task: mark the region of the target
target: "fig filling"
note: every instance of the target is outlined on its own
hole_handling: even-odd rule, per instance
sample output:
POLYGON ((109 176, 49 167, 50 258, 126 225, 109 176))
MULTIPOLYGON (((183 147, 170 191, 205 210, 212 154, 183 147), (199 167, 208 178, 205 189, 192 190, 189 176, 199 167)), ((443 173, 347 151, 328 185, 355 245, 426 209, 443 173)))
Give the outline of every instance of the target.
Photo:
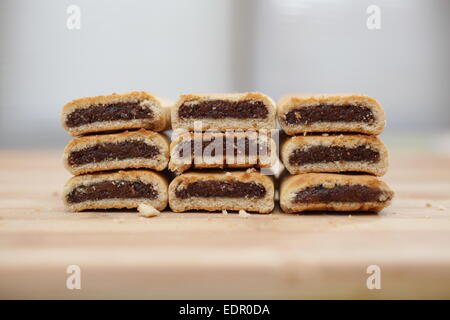
POLYGON ((369 187, 362 185, 338 185, 328 188, 320 184, 319 186, 309 187, 296 193, 293 202, 298 203, 319 203, 342 202, 385 202, 391 200, 393 196, 391 192, 369 187))
POLYGON ((268 110, 266 106, 262 101, 252 100, 235 101, 213 100, 209 100, 196 103, 183 103, 179 108, 178 113, 179 117, 189 119, 189 118, 218 119, 230 118, 241 119, 265 119, 268 115, 268 110))
POLYGON ((254 199, 260 199, 265 197, 266 193, 266 189, 262 184, 254 182, 243 182, 235 180, 206 180, 202 181, 197 181, 189 183, 186 187, 177 187, 175 191, 176 198, 185 199, 192 197, 204 197, 208 198, 213 197, 239 198, 254 199))
POLYGON ((118 181, 105 181, 92 184, 86 186, 82 185, 76 187, 68 194, 67 199, 69 203, 78 203, 86 201, 91 201, 107 199, 125 199, 134 198, 157 199, 158 193, 155 189, 152 184, 148 184, 140 181, 132 181, 120 180, 118 181))
POLYGON ((285 120, 287 124, 307 124, 319 122, 362 122, 370 124, 376 120, 370 108, 360 105, 352 105, 354 104, 344 105, 320 104, 321 105, 298 108, 287 112, 285 116, 285 120))
POLYGON ((210 156, 212 157, 216 156, 216 146, 223 145, 222 154, 224 156, 231 153, 235 156, 240 155, 250 156, 248 155, 257 156, 258 154, 263 155, 269 155, 269 150, 267 150, 267 144, 259 144, 258 140, 256 139, 241 138, 227 139, 223 136, 223 142, 216 142, 216 138, 212 138, 211 140, 202 140, 201 143, 197 140, 196 141, 192 140, 182 142, 179 146, 179 157, 183 158, 187 152, 186 157, 194 157, 196 149, 200 149, 201 146, 201 154, 206 156, 210 156), (212 144, 213 144, 207 151, 211 151, 206 155, 205 149, 212 144))
POLYGON ((92 146, 76 151, 71 152, 68 158, 69 165, 74 166, 79 166, 90 163, 95 163, 105 161, 120 160, 138 158, 145 158, 150 159, 155 157, 160 154, 158 146, 150 145, 142 141, 127 141, 115 143, 103 143, 92 146))
POLYGON ((380 156, 379 152, 365 147, 367 146, 360 146, 353 148, 349 148, 337 146, 330 147, 322 146, 314 146, 304 150, 297 149, 293 151, 289 157, 289 163, 292 165, 300 165, 316 163, 322 163, 338 161, 361 162, 375 163, 380 160, 380 156))
POLYGON ((122 102, 118 103, 94 105, 83 109, 77 109, 67 115, 66 123, 68 127, 75 127, 93 123, 103 121, 133 120, 136 119, 150 119, 153 115, 152 110, 147 107, 140 104, 142 102, 122 102))

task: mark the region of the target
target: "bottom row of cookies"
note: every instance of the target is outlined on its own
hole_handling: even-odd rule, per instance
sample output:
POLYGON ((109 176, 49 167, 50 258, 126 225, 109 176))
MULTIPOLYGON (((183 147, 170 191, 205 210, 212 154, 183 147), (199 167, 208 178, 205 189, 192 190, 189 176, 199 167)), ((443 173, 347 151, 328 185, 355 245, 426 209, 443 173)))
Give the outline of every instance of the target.
MULTIPOLYGON (((129 170, 110 173, 101 173, 76 176, 69 180, 65 187, 63 196, 66 204, 73 211, 90 210, 94 209, 135 208, 142 204, 150 205, 158 210, 164 210, 168 203, 173 212, 181 212, 195 210, 217 211, 226 210, 242 210, 259 213, 269 213, 274 209, 275 197, 274 179, 258 172, 243 171, 221 172, 216 173, 206 172, 190 172, 178 176, 168 185, 166 178, 161 174, 146 170, 129 170)), ((290 213, 308 211, 379 211, 390 204, 394 192, 385 183, 371 175, 351 175, 320 173, 308 173, 285 177, 282 181, 280 188, 280 205, 282 210, 290 213)))

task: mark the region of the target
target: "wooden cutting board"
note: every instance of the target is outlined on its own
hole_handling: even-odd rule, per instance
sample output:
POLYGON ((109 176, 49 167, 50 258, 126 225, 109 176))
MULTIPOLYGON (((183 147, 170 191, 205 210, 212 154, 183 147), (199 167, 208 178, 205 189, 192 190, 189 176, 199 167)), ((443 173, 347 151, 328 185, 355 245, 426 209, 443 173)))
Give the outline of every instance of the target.
POLYGON ((450 298, 450 157, 432 155, 392 154, 389 174, 384 178, 397 193, 392 206, 379 214, 314 214, 288 215, 276 210, 274 214, 243 217, 233 214, 184 213, 178 214, 167 212, 156 218, 146 219, 131 211, 72 213, 66 212, 59 197, 62 186, 70 176, 62 167, 59 152, 0 152, 0 298, 236 298, 439 298, 450 298), (68 265, 79 265, 81 272, 81 290, 69 290, 66 286, 68 265), (368 276, 367 267, 377 265, 381 272, 381 289, 368 289, 366 284, 368 276))

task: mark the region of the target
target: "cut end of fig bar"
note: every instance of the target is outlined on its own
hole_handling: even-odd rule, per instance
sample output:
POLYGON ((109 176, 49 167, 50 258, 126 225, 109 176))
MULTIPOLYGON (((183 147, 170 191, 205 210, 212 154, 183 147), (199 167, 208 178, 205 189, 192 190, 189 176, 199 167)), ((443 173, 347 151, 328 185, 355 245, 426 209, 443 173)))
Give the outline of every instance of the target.
POLYGON ((272 100, 268 97, 260 93, 238 93, 236 94, 194 94, 182 95, 176 103, 172 112, 172 126, 175 130, 179 128, 189 130, 202 131, 213 130, 224 131, 234 129, 271 129, 275 128, 275 106, 272 100), (202 128, 197 127, 201 123, 202 128))
POLYGON ((317 136, 318 135, 305 136, 300 136, 288 137, 284 142, 281 151, 281 155, 286 168, 291 174, 295 174, 313 172, 356 172, 367 173, 379 176, 384 175, 387 170, 388 164, 388 153, 386 147, 378 138, 365 135, 339 135, 317 136))
POLYGON ((175 190, 176 196, 181 199, 185 199, 193 197, 208 197, 206 198, 214 197, 237 198, 256 199, 260 199, 264 197, 266 193, 265 187, 261 184, 253 182, 242 182, 234 180, 229 181, 211 180, 205 181, 197 181, 190 183, 185 187, 180 187, 175 190))
POLYGON ((169 186, 169 204, 172 210, 176 212, 182 212, 193 210, 220 211, 225 210, 236 211, 243 210, 262 213, 268 213, 272 211, 274 206, 274 185, 272 179, 257 172, 235 171, 231 172, 217 172, 213 173, 201 172, 191 172, 182 174, 174 179, 169 186))
POLYGON ((323 211, 369 211, 378 212, 389 205, 394 195, 393 191, 382 181, 373 176, 367 175, 351 175, 320 173, 308 173, 285 177, 281 183, 280 194, 280 205, 284 212, 323 211))
POLYGON ((362 162, 374 163, 380 161, 380 153, 365 146, 359 146, 354 148, 350 148, 338 146, 326 147, 328 146, 314 146, 304 150, 300 149, 294 150, 290 156, 289 161, 291 165, 322 163, 333 162, 337 161, 362 162))
POLYGON ((103 143, 85 148, 80 150, 71 152, 68 157, 69 164, 73 166, 78 166, 92 163, 96 163, 106 161, 121 160, 139 158, 144 158, 151 159, 160 154, 159 148, 156 146, 148 144, 142 141, 122 141, 124 142, 110 143, 103 143))
POLYGON ((384 111, 380 103, 375 99, 367 96, 351 94, 334 95, 330 94, 326 95, 305 95, 300 94, 284 96, 280 100, 278 106, 278 118, 283 129, 287 134, 292 135, 307 132, 355 132, 376 135, 381 133, 385 125, 385 116, 384 111))
POLYGON ((165 99, 146 92, 131 92, 123 94, 115 94, 77 99, 66 104, 63 108, 61 121, 64 128, 73 136, 83 135, 93 133, 145 128, 155 131, 162 131, 167 127, 168 118, 162 108, 167 106, 171 103, 165 99))
POLYGON ((168 152, 169 146, 165 137, 158 133, 144 130, 111 134, 93 135, 73 139, 65 148, 63 157, 66 168, 75 175, 95 172, 125 169, 150 169, 158 171, 164 170, 167 166, 169 156, 168 152))
POLYGON ((103 121, 114 121, 142 119, 150 119, 153 115, 152 110, 147 107, 141 105, 140 102, 121 102, 123 103, 100 104, 81 109, 75 110, 67 115, 66 125, 71 128, 103 121))
POLYGON ((370 108, 358 105, 352 105, 350 104, 344 105, 320 104, 320 105, 295 109, 286 113, 286 123, 290 125, 297 124, 307 124, 325 122, 362 122, 370 124, 374 122, 375 118, 370 108))
POLYGON ((184 103, 179 107, 178 114, 180 118, 195 118, 218 119, 230 118, 239 119, 265 119, 268 115, 268 110, 265 104, 261 101, 248 100, 240 101, 210 100, 195 103, 194 104, 187 102, 184 103))
POLYGON ((114 180, 112 181, 106 181, 94 183, 93 184, 77 186, 68 194, 67 199, 68 203, 78 203, 88 201, 93 201, 109 199, 130 199, 128 198, 136 199, 141 198, 150 199, 154 199, 158 196, 158 192, 154 188, 152 184, 148 184, 138 181, 134 181, 114 180))
POLYGON ((259 135, 255 132, 241 132, 237 133, 227 132, 206 132, 208 133, 196 134, 193 133, 180 136, 173 141, 171 145, 171 155, 169 165, 170 170, 177 173, 181 173, 192 167, 197 169, 206 168, 247 168, 251 167, 264 168, 270 167, 274 163, 276 155, 276 148, 275 143, 272 138, 266 135, 259 135))
POLYGON ((297 192, 293 201, 299 203, 319 203, 342 202, 375 202, 384 203, 390 201, 392 198, 392 193, 375 188, 368 187, 363 185, 337 185, 332 187, 328 187, 323 185, 317 185, 319 186, 309 187, 303 190, 297 192))
POLYGON ((64 189, 64 200, 67 206, 73 211, 80 211, 92 209, 107 209, 136 208, 141 204, 151 205, 160 211, 165 208, 167 204, 167 183, 161 175, 147 170, 130 170, 126 171, 108 172, 76 176, 71 178, 67 183, 64 189))

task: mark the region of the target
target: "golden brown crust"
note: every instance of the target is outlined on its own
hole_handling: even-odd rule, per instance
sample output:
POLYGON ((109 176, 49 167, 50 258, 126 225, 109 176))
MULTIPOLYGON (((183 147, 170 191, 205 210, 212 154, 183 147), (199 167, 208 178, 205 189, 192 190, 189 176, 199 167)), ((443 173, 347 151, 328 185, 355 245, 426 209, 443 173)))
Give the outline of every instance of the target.
POLYGON ((252 170, 246 171, 233 171, 225 172, 221 171, 211 172, 202 172, 196 171, 188 172, 176 177, 173 181, 181 181, 187 183, 202 180, 225 180, 223 181, 237 180, 245 182, 255 181, 264 184, 273 184, 271 177, 262 174, 256 171, 252 170))
POLYGON ((375 98, 364 95, 354 94, 290 94, 281 97, 277 104, 277 114, 280 125, 287 135, 293 135, 306 132, 355 132, 374 135, 380 134, 385 127, 386 121, 384 110, 380 103, 375 98), (293 109, 317 105, 324 103, 342 105, 348 103, 358 103, 370 108, 374 114, 375 120, 373 124, 354 122, 325 122, 305 124, 288 124, 285 120, 286 114, 293 109))
POLYGON ((212 130, 224 131, 228 129, 266 129, 270 130, 275 128, 275 123, 276 109, 275 104, 271 98, 261 93, 255 92, 248 92, 246 93, 209 94, 187 94, 181 95, 172 108, 171 114, 172 128, 176 129, 197 130, 194 126, 194 122, 201 120, 202 122, 202 126, 201 131, 212 130), (250 100, 255 100, 262 101, 266 106, 269 112, 267 119, 236 119, 232 118, 216 119, 199 118, 193 119, 180 119, 178 116, 178 110, 181 105, 186 102, 199 102, 207 100, 241 101, 250 100))
POLYGON ((155 139, 159 141, 163 141, 169 143, 168 138, 160 133, 149 130, 144 129, 140 129, 136 131, 126 131, 115 133, 96 135, 92 135, 77 137, 73 139, 67 144, 66 148, 74 149, 78 146, 93 142, 97 143, 108 142, 120 141, 130 139, 134 137, 143 137, 151 139, 155 139))
POLYGON ((295 174, 313 172, 364 172, 380 176, 386 173, 388 166, 388 151, 385 145, 376 137, 356 134, 357 135, 332 135, 326 134, 321 136, 293 136, 286 139, 281 146, 281 158, 284 165, 290 174, 295 174), (315 146, 355 148, 361 146, 363 146, 372 150, 379 152, 380 158, 378 162, 350 161, 339 161, 312 163, 293 165, 289 162, 290 155, 296 150, 302 150, 306 151, 310 148, 315 146))
POLYGON ((120 94, 115 93, 108 95, 82 98, 71 101, 64 106, 61 113, 61 124, 66 131, 73 136, 76 136, 91 133, 108 131, 132 129, 146 128, 155 131, 161 131, 170 128, 170 109, 173 103, 168 99, 143 91, 120 94), (67 127, 66 120, 68 115, 75 110, 102 104, 124 102, 129 102, 132 101, 138 101, 142 103, 146 102, 153 113, 152 119, 139 119, 111 121, 102 121, 74 127, 67 127))
POLYGON ((390 200, 381 198, 379 202, 360 202, 356 203, 352 202, 308 203, 303 203, 293 202, 292 200, 296 193, 307 188, 321 185, 327 188, 332 188, 338 185, 362 185, 383 191, 392 196, 393 192, 384 182, 373 176, 367 175, 350 175, 322 173, 308 173, 288 176, 281 181, 280 192, 280 205, 283 211, 288 212, 298 212, 314 210, 351 211, 373 211, 377 212, 390 205, 390 200))
POLYGON ((267 96, 261 93, 257 92, 247 92, 245 93, 220 93, 198 94, 184 94, 180 95, 179 100, 174 104, 176 105, 180 104, 179 102, 193 101, 202 100, 226 100, 231 101, 254 100, 259 100, 264 102, 268 104, 273 104, 273 101, 267 96))
POLYGON ((87 136, 76 138, 69 142, 64 151, 63 156, 63 163, 68 171, 75 175, 102 171, 124 169, 132 169, 145 168, 160 171, 164 170, 167 166, 169 159, 169 143, 167 137, 161 134, 151 131, 142 129, 137 131, 126 131, 121 133, 87 136), (104 143, 113 143, 126 142, 129 141, 142 141, 149 145, 157 146, 160 153, 153 158, 133 158, 118 160, 106 160, 106 161, 90 163, 78 166, 69 164, 69 156, 72 152, 81 150, 86 148, 104 143))
POLYGON ((274 206, 274 183, 271 177, 263 175, 257 172, 251 171, 235 171, 231 172, 190 172, 179 175, 170 183, 168 191, 169 195, 169 205, 174 212, 182 212, 190 210, 205 210, 209 211, 232 210, 245 210, 263 213, 268 213, 272 211, 274 206), (233 198, 213 197, 209 198, 203 197, 193 197, 186 199, 178 199, 175 194, 175 190, 180 186, 185 186, 196 181, 204 181, 209 180, 230 181, 237 180, 241 182, 254 182, 262 184, 266 189, 266 194, 264 198, 260 199, 233 198))
POLYGON ((107 95, 103 95, 76 99, 68 103, 63 107, 63 111, 68 111, 75 108, 81 108, 99 104, 106 104, 112 101, 117 100, 122 101, 123 99, 138 100, 148 100, 153 101, 161 106, 170 107, 172 103, 171 101, 165 98, 148 92, 142 91, 133 91, 135 92, 123 93, 114 93, 107 95))
POLYGON ((159 210, 163 210, 167 205, 168 198, 167 193, 168 184, 166 179, 162 174, 146 170, 131 170, 127 171, 122 171, 81 175, 73 177, 65 184, 62 197, 65 204, 71 211, 79 211, 91 209, 135 208, 137 208, 138 205, 142 203, 151 205, 159 210), (83 185, 88 185, 104 181, 124 181, 141 181, 145 183, 150 183, 155 187, 158 192, 158 197, 155 199, 110 199, 94 201, 86 201, 78 203, 70 203, 67 201, 67 197, 72 190, 78 186, 83 185))

